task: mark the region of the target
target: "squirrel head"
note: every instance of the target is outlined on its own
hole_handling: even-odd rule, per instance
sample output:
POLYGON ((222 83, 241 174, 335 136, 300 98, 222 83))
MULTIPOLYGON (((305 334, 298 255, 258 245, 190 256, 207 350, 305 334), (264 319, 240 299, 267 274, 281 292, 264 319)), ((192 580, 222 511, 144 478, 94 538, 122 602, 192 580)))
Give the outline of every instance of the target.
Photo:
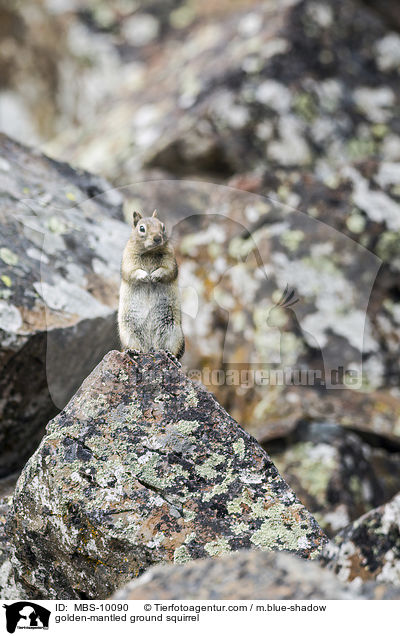
POLYGON ((157 212, 155 209, 151 217, 143 217, 139 212, 135 211, 133 214, 133 218, 132 237, 136 245, 141 253, 153 251, 156 251, 165 246, 168 241, 165 225, 157 217, 157 212))

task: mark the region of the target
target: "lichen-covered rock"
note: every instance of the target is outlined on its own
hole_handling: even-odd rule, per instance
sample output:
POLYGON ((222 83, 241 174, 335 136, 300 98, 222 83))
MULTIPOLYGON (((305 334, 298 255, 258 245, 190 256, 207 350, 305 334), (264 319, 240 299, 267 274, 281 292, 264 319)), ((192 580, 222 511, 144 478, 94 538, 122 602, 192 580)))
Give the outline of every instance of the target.
POLYGON ((224 410, 204 388, 190 381, 164 353, 131 356, 127 353, 110 352, 85 381, 70 403, 48 426, 47 435, 25 467, 17 484, 9 526, 15 576, 31 598, 93 598, 106 596, 153 564, 164 561, 182 562, 246 548, 290 551, 307 558, 315 557, 327 539, 319 526, 281 477, 265 452, 224 410))
POLYGON ((0 499, 0 569, 3 564, 10 556, 10 547, 5 529, 6 519, 8 513, 10 508, 11 502, 11 495, 6 496, 1 496, 0 499))
POLYGON ((46 423, 68 400, 82 381, 107 351, 116 346, 115 310, 118 296, 121 251, 129 231, 122 217, 122 198, 106 181, 52 160, 17 143, 2 134, 0 138, 0 187, 2 192, 0 206, 0 477, 22 466, 40 441, 46 423))
POLYGON ((9 600, 23 597, 23 590, 17 587, 14 579, 13 570, 10 559, 11 555, 11 545, 6 530, 6 519, 11 507, 12 499, 12 495, 18 475, 15 474, 6 478, 0 480, 0 597, 9 600))
POLYGON ((304 561, 294 555, 282 553, 248 552, 243 550, 233 555, 227 555, 214 559, 202 559, 183 565, 168 565, 154 566, 146 573, 117 592, 112 598, 120 600, 173 599, 269 599, 273 600, 300 599, 392 599, 400 599, 400 589, 389 585, 368 583, 360 587, 343 584, 334 574, 323 569, 318 563, 304 561))
POLYGON ((354 581, 358 583, 372 580, 381 583, 388 583, 396 586, 400 586, 400 495, 397 495, 388 503, 367 513, 336 535, 333 541, 326 546, 321 557, 323 563, 335 572, 342 581, 354 581))
POLYGON ((333 535, 366 512, 390 500, 400 489, 400 453, 392 453, 380 448, 375 448, 367 444, 354 432, 344 431, 339 425, 324 421, 311 423, 305 422, 298 426, 294 433, 284 440, 284 449, 275 451, 272 443, 268 444, 269 453, 280 473, 294 490, 299 498, 314 515, 328 536, 333 535))

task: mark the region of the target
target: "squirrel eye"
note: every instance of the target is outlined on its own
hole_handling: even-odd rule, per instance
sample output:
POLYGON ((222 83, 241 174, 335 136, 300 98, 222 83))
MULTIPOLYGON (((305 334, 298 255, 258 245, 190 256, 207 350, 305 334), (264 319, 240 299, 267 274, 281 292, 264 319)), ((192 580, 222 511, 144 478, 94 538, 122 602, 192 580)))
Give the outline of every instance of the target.
POLYGON ((145 227, 144 225, 140 225, 139 230, 139 232, 144 233, 145 231, 145 227))

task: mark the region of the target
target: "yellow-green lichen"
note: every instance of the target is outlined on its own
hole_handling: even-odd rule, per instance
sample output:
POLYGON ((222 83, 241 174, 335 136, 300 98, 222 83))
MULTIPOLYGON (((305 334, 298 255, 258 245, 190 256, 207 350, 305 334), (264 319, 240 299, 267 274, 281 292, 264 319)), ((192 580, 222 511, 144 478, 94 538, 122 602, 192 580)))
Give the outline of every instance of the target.
POLYGON ((352 233, 359 234, 364 231, 366 225, 366 221, 365 217, 358 213, 354 213, 349 216, 346 222, 347 227, 352 233))
POLYGON ((222 455, 215 454, 205 460, 202 464, 195 467, 195 472, 201 476, 201 477, 211 479, 217 476, 218 472, 215 467, 225 462, 226 458, 222 455))
POLYGON ((196 390, 193 388, 191 388, 188 393, 185 399, 185 406, 188 407, 196 407, 198 403, 198 399, 196 390))
POLYGON ((127 414, 128 416, 127 421, 130 422, 134 422, 139 420, 143 418, 143 412, 139 404, 132 402, 129 406, 127 410, 127 414))
POLYGON ((46 221, 46 225, 49 231, 55 234, 64 234, 67 230, 68 228, 65 222, 57 217, 56 216, 52 216, 46 221))
POLYGON ((293 108, 294 112, 304 119, 306 122, 311 122, 315 119, 317 112, 316 106, 313 98, 310 93, 299 93, 294 97, 293 104, 293 108))
POLYGON ((224 479, 220 484, 216 484, 210 492, 204 494, 204 501, 209 501, 216 495, 225 493, 228 489, 230 484, 237 478, 237 474, 233 472, 232 468, 229 468, 226 475, 224 479))
POLYGON ((227 504, 227 509, 230 514, 243 514, 243 506, 247 506, 251 511, 251 516, 254 518, 264 518, 267 510, 266 505, 265 499, 261 499, 254 501, 250 494, 246 489, 242 495, 234 499, 227 504))
POLYGON ((1 278, 1 280, 6 287, 10 287, 12 286, 12 282, 9 276, 5 275, 2 275, 1 278))
POLYGON ((165 474, 159 475, 157 473, 156 468, 159 467, 160 458, 157 453, 148 453, 145 462, 140 467, 137 473, 138 478, 147 485, 157 489, 161 490, 168 486, 172 482, 174 481, 174 475, 165 476, 165 474))
POLYGON ((231 552, 231 548, 228 542, 225 538, 222 537, 217 540, 205 544, 204 548, 207 553, 212 557, 220 555, 226 553, 231 552))
POLYGON ((301 479, 304 489, 319 502, 322 504, 326 501, 326 493, 333 473, 337 464, 337 453, 335 449, 329 445, 323 444, 316 446, 311 442, 303 442, 294 446, 286 452, 283 458, 278 457, 273 458, 279 472, 284 476, 286 471, 290 472, 292 466, 293 473, 301 475, 301 479))
POLYGON ((244 522, 239 522, 241 523, 233 524, 231 525, 232 531, 236 536, 246 533, 248 530, 248 525, 244 522))
POLYGON ((236 442, 233 443, 233 447, 235 454, 239 455, 239 459, 243 459, 245 452, 245 446, 243 438, 239 438, 236 442))
POLYGON ((19 260, 18 255, 13 252, 8 248, 7 247, 4 247, 0 248, 0 259, 5 263, 8 265, 13 266, 17 264, 19 260))
POLYGON ((180 421, 174 425, 174 429, 180 434, 189 435, 195 431, 196 431, 200 424, 198 421, 194 420, 192 421, 182 420, 180 421))
POLYGON ((192 510, 188 509, 184 509, 183 511, 183 515, 185 522, 189 522, 195 520, 196 518, 196 512, 195 512, 192 510))
POLYGON ((303 240, 305 236, 304 232, 300 230, 289 230, 282 233, 280 237, 280 241, 288 250, 292 252, 297 251, 299 246, 303 240))
POLYGON ((186 546, 182 545, 175 549, 173 559, 175 563, 182 564, 186 563, 192 560, 192 558, 186 546))
POLYGON ((281 503, 276 503, 265 512, 265 520, 259 529, 252 535, 250 539, 252 543, 263 550, 274 549, 278 548, 297 551, 299 547, 299 541, 305 538, 305 531, 301 526, 298 517, 301 506, 294 506, 290 509, 281 503))

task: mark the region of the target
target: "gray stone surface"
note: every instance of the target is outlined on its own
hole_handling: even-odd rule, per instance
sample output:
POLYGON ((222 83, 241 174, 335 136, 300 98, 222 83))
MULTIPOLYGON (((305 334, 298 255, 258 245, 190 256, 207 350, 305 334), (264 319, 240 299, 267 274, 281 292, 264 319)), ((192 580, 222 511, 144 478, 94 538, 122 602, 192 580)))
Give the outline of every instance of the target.
POLYGON ((317 563, 304 561, 294 555, 282 553, 240 552, 214 559, 203 559, 183 565, 170 565, 156 566, 115 594, 113 598, 119 600, 138 600, 199 599, 212 601, 218 599, 253 599, 284 600, 335 599, 340 600, 359 599, 400 599, 400 589, 386 584, 366 584, 360 587, 344 584, 332 573, 325 570, 317 563))
POLYGON ((121 250, 130 229, 122 220, 122 197, 104 180, 50 159, 13 141, 2 134, 0 138, 0 187, 2 191, 0 208, 0 476, 10 473, 23 465, 40 440, 47 422, 69 399, 81 382, 108 350, 117 345, 115 311, 118 295, 121 250))
POLYGON ((9 539, 13 547, 12 561, 16 579, 30 598, 104 598, 155 563, 169 561, 182 562, 246 548, 289 551, 306 558, 316 558, 327 539, 314 519, 280 476, 266 453, 224 410, 201 385, 191 382, 164 353, 131 355, 114 351, 109 353, 86 380, 62 413, 49 423, 46 436, 24 469, 17 483, 8 525, 9 539))

